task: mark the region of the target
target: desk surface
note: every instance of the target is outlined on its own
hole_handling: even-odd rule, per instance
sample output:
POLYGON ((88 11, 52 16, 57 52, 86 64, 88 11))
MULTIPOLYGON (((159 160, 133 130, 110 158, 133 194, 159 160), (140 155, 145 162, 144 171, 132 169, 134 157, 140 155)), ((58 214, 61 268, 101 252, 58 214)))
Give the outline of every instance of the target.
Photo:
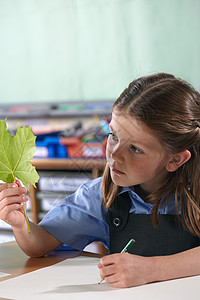
POLYGON ((109 300, 112 298, 116 300, 126 299, 143 300, 165 300, 174 299, 178 300, 199 299, 199 292, 200 276, 197 276, 162 282, 155 283, 128 289, 112 289, 109 285, 104 282, 98 286, 99 274, 97 266, 97 258, 100 254, 87 253, 75 251, 54 251, 45 257, 39 258, 28 258, 18 247, 15 242, 4 244, 0 244, 0 271, 12 274, 1 279, 0 286, 0 299, 33 300, 53 300, 57 299, 62 300, 70 299, 77 300, 81 299, 86 300, 89 298, 97 300, 109 300), (75 256, 81 256, 70 260, 67 259, 75 256), (82 255, 91 257, 82 257, 82 255), (26 275, 18 276, 22 274, 26 275))
POLYGON ((101 257, 101 255, 96 253, 87 252, 73 251, 66 251, 56 250, 50 253, 44 257, 38 258, 30 258, 24 254, 22 250, 19 247, 16 242, 10 242, 8 243, 0 244, 0 272, 11 274, 8 276, 0 278, 0 281, 6 280, 23 274, 28 273, 41 268, 49 266, 62 261, 68 258, 75 257, 81 255, 92 257, 101 257))

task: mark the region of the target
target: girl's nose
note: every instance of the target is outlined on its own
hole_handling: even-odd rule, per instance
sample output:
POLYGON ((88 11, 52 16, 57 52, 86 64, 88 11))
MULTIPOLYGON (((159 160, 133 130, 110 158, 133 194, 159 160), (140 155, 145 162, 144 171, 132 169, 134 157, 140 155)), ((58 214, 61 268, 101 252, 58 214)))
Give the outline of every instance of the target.
POLYGON ((122 163, 124 162, 123 149, 121 149, 117 147, 117 149, 113 150, 111 153, 111 157, 112 159, 121 163, 122 163))

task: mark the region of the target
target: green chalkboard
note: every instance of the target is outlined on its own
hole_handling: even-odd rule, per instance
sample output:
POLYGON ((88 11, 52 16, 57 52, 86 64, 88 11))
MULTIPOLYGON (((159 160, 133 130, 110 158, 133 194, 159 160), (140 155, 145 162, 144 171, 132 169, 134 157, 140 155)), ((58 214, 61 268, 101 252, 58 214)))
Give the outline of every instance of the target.
POLYGON ((114 100, 133 79, 139 76, 162 71, 172 73, 190 82, 196 88, 200 90, 200 0, 194 0, 44 0, 0 0, 0 104, 16 103, 70 101, 96 101, 108 99, 114 100))

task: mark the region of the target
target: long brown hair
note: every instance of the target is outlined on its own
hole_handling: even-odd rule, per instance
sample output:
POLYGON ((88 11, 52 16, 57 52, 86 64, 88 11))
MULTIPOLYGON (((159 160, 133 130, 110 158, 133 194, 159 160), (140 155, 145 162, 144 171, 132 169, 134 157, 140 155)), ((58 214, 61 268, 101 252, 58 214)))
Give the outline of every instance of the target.
MULTIPOLYGON (((159 73, 148 76, 142 77, 133 81, 122 93, 114 103, 113 110, 122 113, 127 114, 142 122, 148 127, 153 130, 156 134, 167 153, 172 154, 178 153, 188 149, 191 153, 191 159, 174 172, 169 172, 167 176, 158 189, 148 196, 148 200, 153 203, 152 216, 153 224, 157 226, 158 220, 158 209, 167 199, 170 195, 175 194, 175 202, 177 214, 179 205, 181 210, 181 219, 184 225, 195 235, 200 235, 200 94, 188 83, 181 79, 177 78, 170 74, 162 73, 159 73), (178 202, 178 194, 180 197, 180 205, 178 202)), ((119 190, 119 186, 115 185, 111 178, 109 168, 107 164, 103 175, 102 188, 103 199, 105 206, 109 208, 114 200, 119 190)))

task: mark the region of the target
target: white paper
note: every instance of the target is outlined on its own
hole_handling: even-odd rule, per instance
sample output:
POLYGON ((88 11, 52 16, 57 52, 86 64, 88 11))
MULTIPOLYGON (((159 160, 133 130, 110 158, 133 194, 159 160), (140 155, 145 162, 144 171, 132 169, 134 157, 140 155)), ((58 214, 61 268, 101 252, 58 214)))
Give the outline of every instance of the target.
POLYGON ((178 300, 199 299, 200 276, 168 281, 159 283, 150 284, 138 287, 121 289, 114 289, 104 282, 99 285, 98 282, 100 278, 98 267, 97 266, 100 259, 80 256, 80 257, 69 259, 49 267, 44 268, 39 270, 6 280, 0 283, 0 297, 18 300, 47 300, 57 300, 61 299, 80 300, 108 300, 112 299, 119 300, 123 299, 146 300, 165 300, 174 299, 178 300))
POLYGON ((10 275, 11 274, 5 273, 0 271, 0 278, 5 277, 10 275))

